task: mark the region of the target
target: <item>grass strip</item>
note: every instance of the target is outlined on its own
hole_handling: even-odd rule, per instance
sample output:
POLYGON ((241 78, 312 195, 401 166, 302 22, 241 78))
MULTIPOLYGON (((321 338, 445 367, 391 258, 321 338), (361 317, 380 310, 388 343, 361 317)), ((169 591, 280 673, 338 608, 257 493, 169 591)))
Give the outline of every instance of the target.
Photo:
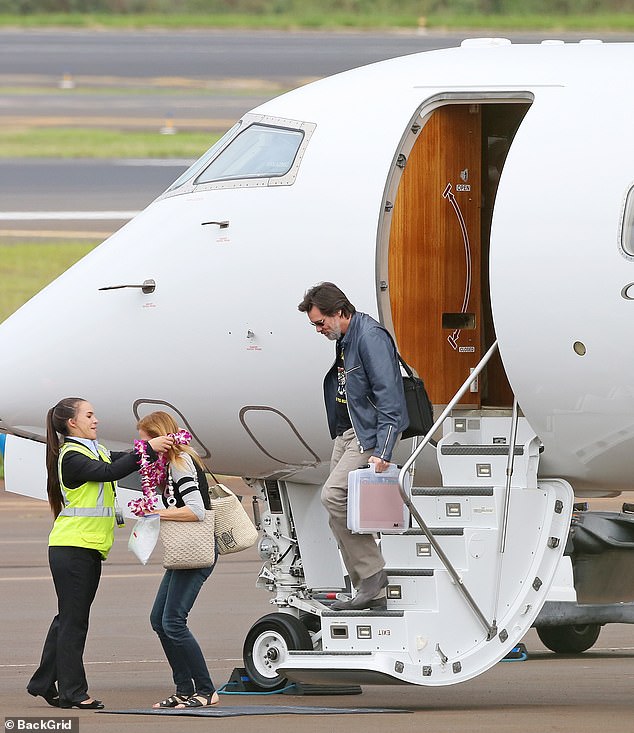
POLYGON ((446 29, 466 29, 475 30, 486 29, 498 31, 511 31, 596 32, 602 31, 613 32, 628 32, 634 30, 634 13, 554 16, 526 13, 528 14, 498 15, 485 15, 477 16, 465 14, 449 14, 433 16, 433 23, 430 18, 427 28, 446 29))
POLYGON ((73 241, 55 240, 33 241, 19 240, 5 237, 0 239, 0 323, 19 308, 23 304, 95 247, 100 242, 92 240, 79 240, 73 241))
POLYGON ((432 13, 425 15, 423 11, 417 12, 409 8, 398 10, 388 7, 383 10, 377 8, 354 12, 348 9, 322 8, 312 2, 299 6, 291 13, 260 12, 252 13, 65 13, 0 14, 0 26, 26 28, 52 27, 94 29, 204 29, 287 30, 304 29, 325 30, 350 29, 369 30, 412 29, 423 27, 433 30, 488 28, 493 29, 512 29, 517 31, 542 30, 616 31, 623 32, 634 30, 634 14, 625 12, 548 15, 527 12, 511 14, 432 13))
POLYGON ((94 158, 98 159, 121 158, 155 158, 159 159, 180 158, 195 160, 214 144, 222 136, 217 133, 191 132, 181 132, 171 135, 163 135, 158 132, 128 131, 97 128, 32 128, 4 129, 0 132, 0 158, 94 158))
MULTIPOLYGON (((43 242, 35 242, 13 239, 0 237, 0 323, 4 320, 33 296, 95 247, 99 242, 90 240, 69 242, 61 240, 54 240, 43 242)), ((0 454, 0 479, 4 478, 3 460, 0 454)))
POLYGON ((418 26, 418 18, 413 14, 358 13, 342 11, 325 12, 308 7, 305 11, 294 14, 274 13, 252 14, 181 14, 177 13, 161 14, 122 14, 40 13, 22 16, 0 15, 0 26, 15 26, 23 28, 52 27, 64 27, 94 29, 108 28, 141 30, 148 29, 213 29, 278 30, 316 29, 320 30, 349 29, 369 29, 414 28, 418 26))

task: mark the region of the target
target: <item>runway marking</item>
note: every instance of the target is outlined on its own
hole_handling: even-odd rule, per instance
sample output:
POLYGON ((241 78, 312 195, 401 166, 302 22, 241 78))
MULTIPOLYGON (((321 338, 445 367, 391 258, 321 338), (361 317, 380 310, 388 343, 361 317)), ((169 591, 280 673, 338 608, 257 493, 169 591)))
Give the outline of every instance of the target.
MULTIPOLYGON (((72 79, 75 83, 75 92, 83 93, 83 88, 93 86, 131 88, 140 87, 145 90, 149 87, 164 89, 177 89, 215 91, 231 91, 235 90, 261 93, 271 91, 283 91, 304 85, 319 78, 315 76, 308 77, 292 76, 277 80, 254 77, 205 77, 204 79, 178 76, 146 77, 107 75, 73 75, 72 79)), ((24 87, 36 85, 46 87, 46 92, 50 92, 50 87, 57 86, 60 80, 58 75, 34 74, 0 74, 0 80, 3 86, 24 87)))
POLYGON ((140 158, 132 159, 119 159, 110 161, 117 165, 136 167, 171 167, 186 168, 192 165, 195 161, 195 159, 184 159, 168 158, 164 159, 156 158, 140 158))
MULTIPOLYGON (((106 572, 103 572, 101 578, 102 581, 110 579, 127 579, 161 577, 164 575, 164 571, 156 573, 151 573, 145 572, 124 574, 126 573, 120 573, 110 574, 106 572)), ((0 582, 5 581, 34 581, 51 580, 50 574, 43 576, 30 576, 8 577, 0 577, 0 582)))
MULTIPOLYGON (((147 571, 124 573, 109 573, 107 569, 103 570, 101 577, 101 582, 113 579, 126 579, 149 578, 162 578, 164 574, 164 568, 157 572, 145 572, 147 571)), ((43 576, 24 576, 0 577, 0 582, 7 581, 38 581, 51 580, 50 574, 43 576)), ((43 540, 42 545, 47 547, 48 546, 43 540)), ((6 571, 7 567, 2 569, 6 571)))
MULTIPOLYGON (((123 130, 137 129, 158 131, 165 126, 166 117, 145 117, 123 118, 119 116, 34 116, 17 116, 1 115, 3 128, 61 127, 70 128, 105 128, 123 130)), ((216 118, 176 118, 170 118, 176 131, 183 130, 210 133, 226 132, 236 122, 235 118, 230 119, 216 118)))
POLYGON ((86 239, 93 240, 98 239, 102 240, 110 236, 114 230, 108 231, 92 231, 70 230, 49 230, 35 229, 31 230, 27 229, 20 230, 12 229, 0 229, 0 237, 5 238, 27 238, 31 239, 40 238, 67 239, 71 238, 76 239, 86 239))
MULTIPOLYGON (((84 661, 84 666, 93 665, 104 665, 111 666, 123 664, 164 664, 166 659, 148 659, 128 660, 106 661, 84 661)), ((0 664, 0 669, 8 669, 31 668, 35 666, 35 663, 25 663, 23 664, 0 664)), ((207 663, 242 662, 242 658, 206 658, 207 663)))
POLYGON ((0 540, 0 545, 21 544, 46 544, 46 540, 36 539, 14 539, 12 540, 0 540))
POLYGON ((157 573, 149 573, 145 572, 135 573, 128 573, 130 574, 123 573, 109 574, 107 571, 102 573, 101 580, 116 579, 136 578, 159 577, 163 577, 164 573, 164 569, 159 572, 157 573))
POLYGON ((73 220, 89 221, 100 220, 129 220, 141 212, 139 211, 24 211, 22 212, 11 211, 7 212, 0 212, 0 221, 25 221, 58 220, 62 221, 73 220))
POLYGON ((25 499, 33 499, 34 503, 22 501, 3 501, 0 505, 0 512, 17 509, 36 509, 49 510, 48 502, 44 499, 41 499, 37 497, 25 497, 25 499))

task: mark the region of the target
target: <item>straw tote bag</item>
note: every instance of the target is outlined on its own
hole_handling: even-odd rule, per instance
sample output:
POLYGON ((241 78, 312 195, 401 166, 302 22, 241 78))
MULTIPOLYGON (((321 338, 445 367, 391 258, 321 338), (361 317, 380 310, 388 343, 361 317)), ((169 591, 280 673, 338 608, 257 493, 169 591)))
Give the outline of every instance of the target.
MULTIPOLYGON (((175 570, 211 567, 215 561, 215 539, 214 535, 215 521, 214 510, 206 510, 204 521, 179 521, 160 519, 160 537, 164 547, 163 565, 166 569, 175 570)), ((168 505, 173 506, 175 502, 170 471, 168 477, 168 505)))
POLYGON ((252 546, 258 538, 258 532, 238 498, 225 484, 217 483, 209 488, 211 506, 215 516, 215 536, 218 553, 222 555, 242 551, 252 546))

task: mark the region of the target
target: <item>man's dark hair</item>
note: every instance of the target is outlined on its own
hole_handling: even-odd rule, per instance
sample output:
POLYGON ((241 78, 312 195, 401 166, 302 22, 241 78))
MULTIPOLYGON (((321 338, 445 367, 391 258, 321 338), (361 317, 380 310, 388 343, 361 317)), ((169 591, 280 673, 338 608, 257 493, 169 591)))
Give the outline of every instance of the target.
POLYGON ((357 311, 354 306, 348 299, 341 289, 331 282, 322 282, 312 287, 306 292, 302 301, 298 306, 298 311, 308 313, 313 307, 317 307, 325 316, 332 316, 340 312, 342 316, 348 318, 357 311))

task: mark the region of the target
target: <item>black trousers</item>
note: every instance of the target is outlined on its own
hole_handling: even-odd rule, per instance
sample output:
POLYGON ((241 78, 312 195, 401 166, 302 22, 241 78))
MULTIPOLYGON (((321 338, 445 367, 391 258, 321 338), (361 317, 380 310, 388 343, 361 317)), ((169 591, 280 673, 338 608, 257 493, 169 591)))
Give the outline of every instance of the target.
POLYGON ((34 695, 50 695, 57 685, 61 705, 77 703, 89 699, 87 682, 83 662, 83 655, 89 624, 90 609, 96 593, 101 575, 102 559, 98 551, 81 547, 55 546, 49 548, 49 563, 58 600, 58 614, 54 617, 45 640, 40 665, 27 686, 28 691, 34 695))

